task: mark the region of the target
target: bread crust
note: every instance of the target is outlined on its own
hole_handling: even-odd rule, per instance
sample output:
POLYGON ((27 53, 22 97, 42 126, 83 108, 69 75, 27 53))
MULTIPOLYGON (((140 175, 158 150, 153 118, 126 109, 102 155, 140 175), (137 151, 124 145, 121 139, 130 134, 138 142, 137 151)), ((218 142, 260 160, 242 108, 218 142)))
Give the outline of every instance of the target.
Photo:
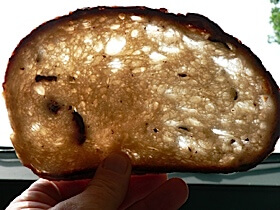
MULTIPOLYGON (((277 110, 275 119, 271 129, 273 131, 269 145, 263 149, 262 153, 252 162, 248 164, 244 164, 237 167, 235 165, 221 168, 222 167, 204 166, 199 168, 191 166, 180 165, 174 166, 157 166, 133 165, 133 173, 154 173, 179 172, 193 172, 216 173, 228 173, 238 171, 244 171, 256 166, 272 152, 280 135, 280 99, 279 88, 269 72, 265 68, 260 60, 249 48, 244 45, 237 39, 223 31, 218 25, 202 15, 192 13, 188 13, 185 15, 179 14, 177 15, 169 13, 166 9, 161 9, 157 10, 144 7, 98 7, 94 8, 90 8, 80 9, 65 16, 60 17, 42 24, 21 41, 10 58, 5 77, 5 81, 3 84, 4 92, 4 96, 6 95, 8 90, 6 86, 9 75, 13 73, 11 71, 15 56, 21 47, 22 46, 32 41, 33 37, 38 36, 53 27, 82 17, 88 17, 93 18, 102 14, 108 16, 122 13, 138 15, 148 17, 157 17, 161 20, 167 21, 180 28, 190 28, 200 33, 209 34, 209 41, 221 43, 229 49, 233 45, 238 54, 242 54, 259 74, 263 76, 266 80, 267 93, 272 97, 277 110)), ((25 166, 33 170, 34 173, 41 177, 54 180, 65 180, 91 178, 94 174, 96 167, 75 171, 71 171, 61 174, 52 174, 39 171, 30 164, 23 163, 25 166)), ((12 128, 13 126, 13 122, 11 122, 12 128)))

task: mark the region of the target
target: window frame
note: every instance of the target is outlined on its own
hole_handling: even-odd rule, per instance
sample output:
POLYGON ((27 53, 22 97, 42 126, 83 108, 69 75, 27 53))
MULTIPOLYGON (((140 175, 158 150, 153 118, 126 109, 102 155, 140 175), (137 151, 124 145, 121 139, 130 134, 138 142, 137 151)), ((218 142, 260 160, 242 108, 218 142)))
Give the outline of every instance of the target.
MULTIPOLYGON (((226 174, 208 173, 168 173, 169 178, 177 177, 181 178, 186 182, 190 184, 209 185, 223 185, 262 186, 280 186, 280 153, 273 153, 267 157, 267 158, 254 168, 244 172, 238 172, 226 174)), ((17 157, 13 148, 11 147, 0 147, 0 180, 35 180, 39 178, 28 168, 23 166, 20 161, 17 157)))

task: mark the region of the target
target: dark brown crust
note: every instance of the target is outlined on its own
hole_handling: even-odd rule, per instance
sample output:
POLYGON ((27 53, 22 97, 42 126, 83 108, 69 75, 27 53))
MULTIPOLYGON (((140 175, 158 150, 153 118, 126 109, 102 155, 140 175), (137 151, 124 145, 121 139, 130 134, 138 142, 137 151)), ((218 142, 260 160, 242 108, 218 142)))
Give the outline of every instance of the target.
MULTIPOLYGON (((61 24, 67 21, 77 19, 84 16, 89 17, 101 15, 109 15, 117 13, 122 13, 139 15, 143 15, 147 17, 158 17, 180 27, 192 28, 199 32, 203 32, 209 34, 209 40, 215 42, 219 42, 225 45, 230 50, 229 44, 234 46, 238 52, 244 56, 254 67, 254 68, 259 70, 259 73, 263 75, 267 82, 267 91, 272 95, 278 110, 280 109, 280 97, 279 88, 269 72, 265 69, 260 60, 249 48, 244 45, 237 39, 230 35, 225 33, 219 26, 207 18, 199 14, 189 13, 185 15, 179 14, 178 15, 167 13, 167 9, 161 9, 157 10, 144 7, 98 7, 94 8, 90 8, 80 9, 65 16, 63 16, 47 22, 43 24, 34 30, 26 37, 21 41, 11 57, 8 65, 5 80, 6 82, 10 67, 13 62, 14 56, 17 52, 20 46, 27 44, 32 37, 43 32, 56 25, 61 24)), ((271 135, 271 142, 257 158, 254 162, 246 165, 242 165, 237 169, 234 167, 223 168, 215 167, 204 167, 203 169, 199 169, 182 166, 170 166, 166 167, 162 166, 149 167, 143 166, 138 166, 134 165, 133 168, 134 173, 162 173, 178 171, 179 172, 208 172, 228 173, 236 171, 244 171, 256 166, 258 164, 264 159, 273 151, 280 134, 280 111, 276 113, 274 125, 272 129, 274 131, 271 135)), ((76 179, 91 178, 94 174, 96 168, 88 169, 81 171, 75 171, 63 174, 48 174, 37 171, 30 166, 26 166, 33 170, 38 175, 45 178, 59 180, 64 179, 76 179)), ((2 85, 5 91, 5 81, 2 85)))
MULTIPOLYGON (((258 165, 265 157, 259 161, 252 164, 244 165, 240 166, 238 170, 235 169, 237 168, 229 167, 225 168, 215 167, 208 167, 200 168, 200 169, 183 166, 151 166, 143 166, 133 165, 132 172, 132 174, 140 175, 145 174, 152 174, 150 173, 159 174, 163 173, 182 172, 188 172, 211 173, 226 173, 224 174, 235 172, 241 172, 246 171, 258 165)), ((68 173, 60 174, 52 174, 40 172, 35 169, 29 165, 30 166, 25 166, 29 168, 36 174, 40 177, 43 178, 50 180, 69 180, 86 179, 92 179, 98 167, 86 169, 78 171, 72 171, 68 173)))

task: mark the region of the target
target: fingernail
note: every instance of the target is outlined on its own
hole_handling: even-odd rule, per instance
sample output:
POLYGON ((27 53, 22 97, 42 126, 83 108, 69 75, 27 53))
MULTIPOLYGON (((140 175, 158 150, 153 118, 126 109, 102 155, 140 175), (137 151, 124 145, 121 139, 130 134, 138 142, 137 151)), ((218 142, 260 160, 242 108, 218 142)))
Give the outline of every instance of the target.
POLYGON ((116 154, 112 154, 105 159, 103 163, 103 168, 107 169, 108 170, 112 171, 119 174, 125 174, 127 170, 128 166, 128 162, 127 158, 123 155, 115 153, 116 154))

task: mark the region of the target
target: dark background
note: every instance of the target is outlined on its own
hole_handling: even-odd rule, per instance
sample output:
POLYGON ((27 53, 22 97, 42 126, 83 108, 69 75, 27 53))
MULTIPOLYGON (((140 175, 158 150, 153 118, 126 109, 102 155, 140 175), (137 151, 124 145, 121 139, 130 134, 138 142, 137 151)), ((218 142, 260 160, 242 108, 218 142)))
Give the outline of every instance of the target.
MULTIPOLYGON (((251 209, 256 210, 273 210, 280 209, 280 187, 254 186, 244 186, 222 185, 217 185, 207 184, 201 185, 193 184, 189 184, 190 194, 188 201, 186 203, 180 210, 187 209, 193 209, 197 210, 202 209, 213 209, 218 210, 220 209, 233 210, 251 209)), ((12 200, 29 186, 33 181, 9 180, 0 180, 0 199, 1 201, 0 205, 0 209, 5 209, 11 200, 12 200)))

